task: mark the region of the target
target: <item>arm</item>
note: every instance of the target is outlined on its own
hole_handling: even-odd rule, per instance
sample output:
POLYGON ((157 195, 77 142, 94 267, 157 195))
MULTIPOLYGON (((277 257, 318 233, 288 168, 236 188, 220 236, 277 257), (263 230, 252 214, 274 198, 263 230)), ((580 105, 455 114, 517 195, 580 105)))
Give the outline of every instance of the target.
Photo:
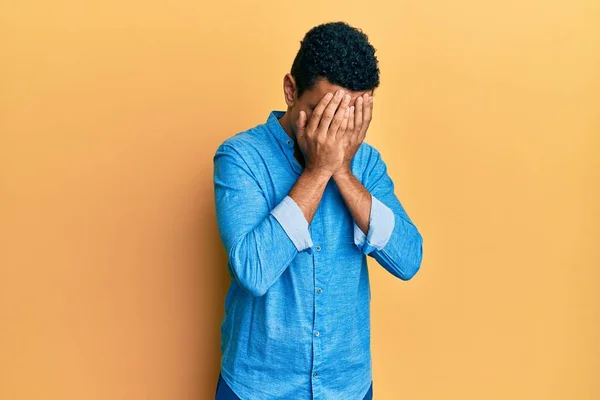
POLYGON ((334 174, 333 177, 354 219, 354 240, 356 245, 364 254, 372 256, 381 265, 393 275, 403 280, 409 280, 416 274, 420 267, 422 259, 422 236, 409 217, 394 192, 394 184, 387 172, 387 167, 380 154, 375 148, 371 147, 371 156, 367 166, 365 186, 359 181, 349 169, 342 173, 334 174))
POLYGON ((282 274, 297 254, 303 251, 311 252, 312 242, 308 227, 321 198, 329 177, 308 171, 300 177, 290 193, 278 205, 270 209, 259 185, 247 164, 242 157, 232 146, 221 144, 214 155, 214 181, 217 222, 220 235, 229 259, 230 272, 239 285, 253 296, 262 296, 282 274))

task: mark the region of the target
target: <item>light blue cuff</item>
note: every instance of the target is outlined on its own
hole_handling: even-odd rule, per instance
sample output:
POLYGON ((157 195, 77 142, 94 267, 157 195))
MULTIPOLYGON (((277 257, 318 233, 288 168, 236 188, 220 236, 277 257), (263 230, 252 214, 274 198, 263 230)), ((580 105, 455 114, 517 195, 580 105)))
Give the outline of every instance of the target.
POLYGON ((306 250, 311 255, 313 243, 308 228, 308 223, 302 211, 295 201, 290 196, 286 196, 270 213, 275 217, 294 244, 299 252, 306 250))
POLYGON ((370 213, 369 228, 366 236, 354 221, 354 241, 357 246, 364 254, 368 254, 375 250, 381 250, 388 242, 392 234, 395 224, 395 216, 392 210, 371 194, 372 200, 370 213))

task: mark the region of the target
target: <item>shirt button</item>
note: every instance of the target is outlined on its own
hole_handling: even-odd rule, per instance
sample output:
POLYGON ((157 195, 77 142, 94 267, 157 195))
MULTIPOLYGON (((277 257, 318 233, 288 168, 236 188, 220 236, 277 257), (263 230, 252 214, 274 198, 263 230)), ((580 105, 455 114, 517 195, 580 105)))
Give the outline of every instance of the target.
POLYGON ((317 371, 316 373, 315 371, 313 374, 313 377, 317 377, 318 375, 317 371))
POLYGON ((291 140, 287 140, 286 144, 287 143, 289 145, 291 145, 292 141, 291 143, 291 140))
POLYGON ((316 250, 319 251, 321 251, 321 247, 320 246, 316 246, 316 250))
POLYGON ((320 332, 319 331, 315 331, 315 336, 317 336, 317 338, 320 334, 320 332))
POLYGON ((322 291, 322 289, 320 288, 318 288, 316 289, 317 293, 321 293, 322 291))

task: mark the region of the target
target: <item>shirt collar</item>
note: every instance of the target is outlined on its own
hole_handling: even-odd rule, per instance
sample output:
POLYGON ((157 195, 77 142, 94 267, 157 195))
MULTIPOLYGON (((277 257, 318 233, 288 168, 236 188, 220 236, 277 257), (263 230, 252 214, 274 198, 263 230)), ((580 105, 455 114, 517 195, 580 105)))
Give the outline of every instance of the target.
POLYGON ((279 120, 285 113, 284 111, 274 110, 270 112, 266 123, 270 131, 281 144, 284 148, 293 149, 294 147, 294 142, 291 137, 287 134, 281 125, 279 120))
POLYGON ((266 122, 267 127, 279 144, 293 171, 295 171, 298 175, 302 173, 303 169, 299 162, 296 159, 294 155, 294 140, 288 135, 280 124, 279 120, 285 113, 284 111, 272 110, 269 115, 266 122))

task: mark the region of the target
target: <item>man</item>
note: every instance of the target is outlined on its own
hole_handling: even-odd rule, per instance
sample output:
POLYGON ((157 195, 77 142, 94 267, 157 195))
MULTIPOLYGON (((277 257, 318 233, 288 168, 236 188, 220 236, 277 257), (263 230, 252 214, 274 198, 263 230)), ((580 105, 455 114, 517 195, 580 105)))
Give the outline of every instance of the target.
POLYGON ((397 278, 408 281, 419 270, 422 258, 422 237, 394 193, 394 186, 379 152, 363 140, 372 117, 374 89, 379 86, 379 70, 375 52, 364 33, 342 22, 317 25, 306 34, 289 73, 285 75, 283 85, 287 111, 272 111, 266 122, 226 139, 218 148, 214 157, 214 178, 217 219, 220 235, 228 256, 228 267, 232 280, 225 301, 225 314, 221 327, 222 360, 216 399, 303 399, 351 400, 372 399, 373 388, 370 343, 370 289, 366 255, 370 256, 397 278))

